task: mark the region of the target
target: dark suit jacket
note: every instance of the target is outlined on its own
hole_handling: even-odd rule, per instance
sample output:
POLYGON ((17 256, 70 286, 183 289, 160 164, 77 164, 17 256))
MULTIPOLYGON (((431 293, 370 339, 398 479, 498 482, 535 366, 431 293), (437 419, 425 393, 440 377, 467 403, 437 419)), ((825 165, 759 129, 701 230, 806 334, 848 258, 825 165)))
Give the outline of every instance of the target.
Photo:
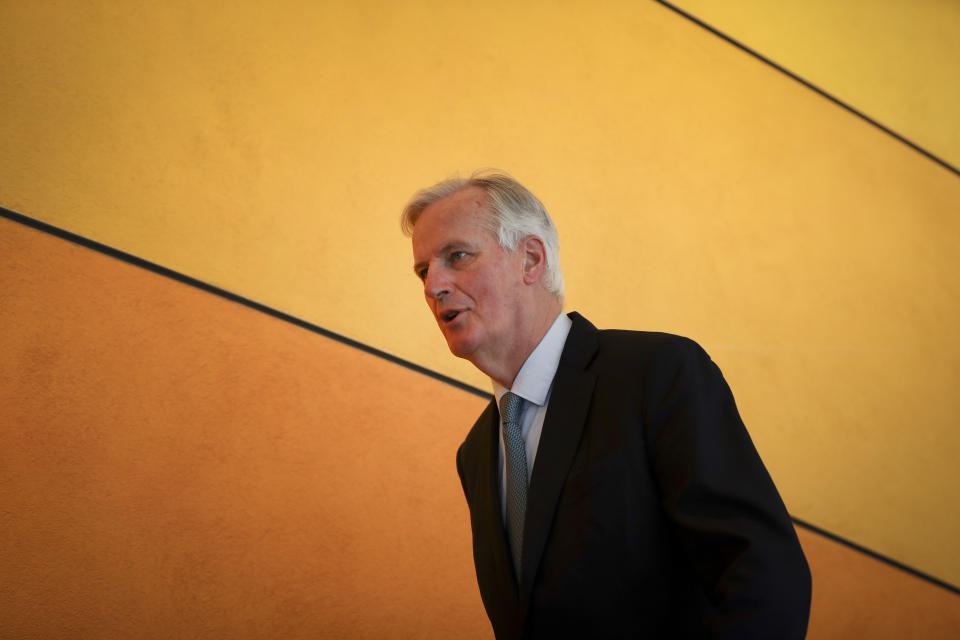
POLYGON ((498 500, 498 410, 491 401, 457 452, 457 466, 470 511, 476 572, 482 599, 498 639, 529 638, 803 638, 807 625, 811 587, 809 570, 785 508, 748 435, 721 372, 695 342, 670 334, 622 331, 600 331, 576 313, 556 374, 529 487, 522 554, 522 583, 517 585, 498 500))

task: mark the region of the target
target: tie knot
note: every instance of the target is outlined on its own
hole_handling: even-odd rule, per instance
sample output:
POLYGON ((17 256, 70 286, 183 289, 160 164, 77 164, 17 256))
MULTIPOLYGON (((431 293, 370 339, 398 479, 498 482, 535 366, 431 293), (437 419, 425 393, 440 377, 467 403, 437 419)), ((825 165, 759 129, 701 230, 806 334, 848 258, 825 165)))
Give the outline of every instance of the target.
POLYGON ((511 392, 505 392, 501 398, 499 406, 502 419, 504 423, 515 423, 519 422, 521 409, 523 401, 521 397, 511 392))

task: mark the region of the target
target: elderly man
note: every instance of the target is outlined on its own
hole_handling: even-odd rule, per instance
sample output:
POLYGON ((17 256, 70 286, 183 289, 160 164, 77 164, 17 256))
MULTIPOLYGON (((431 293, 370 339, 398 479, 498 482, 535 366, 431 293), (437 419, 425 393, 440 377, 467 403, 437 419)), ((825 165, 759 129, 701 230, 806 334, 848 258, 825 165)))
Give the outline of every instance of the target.
POLYGON ((497 638, 803 638, 807 626, 811 587, 809 571, 785 507, 754 448, 719 369, 695 342, 670 334, 628 331, 599 331, 578 313, 562 314, 563 283, 558 261, 558 233, 537 197, 505 173, 483 172, 466 179, 451 179, 417 192, 403 212, 402 227, 412 238, 415 274, 422 280, 427 303, 453 355, 467 359, 491 379, 495 397, 471 429, 457 453, 457 468, 470 511, 475 566, 482 599, 497 638))

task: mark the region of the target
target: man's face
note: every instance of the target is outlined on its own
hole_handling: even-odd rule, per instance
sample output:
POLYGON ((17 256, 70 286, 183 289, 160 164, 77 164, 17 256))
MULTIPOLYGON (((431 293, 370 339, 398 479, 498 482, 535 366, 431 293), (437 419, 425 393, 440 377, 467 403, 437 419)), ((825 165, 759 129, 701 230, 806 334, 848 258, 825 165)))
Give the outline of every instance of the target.
POLYGON ((500 247, 495 234, 488 228, 487 197, 481 188, 469 187, 432 204, 422 212, 415 225, 412 240, 416 274, 423 280, 426 300, 453 354, 474 362, 484 358, 503 358, 515 345, 519 314, 522 310, 523 252, 507 252, 500 247))

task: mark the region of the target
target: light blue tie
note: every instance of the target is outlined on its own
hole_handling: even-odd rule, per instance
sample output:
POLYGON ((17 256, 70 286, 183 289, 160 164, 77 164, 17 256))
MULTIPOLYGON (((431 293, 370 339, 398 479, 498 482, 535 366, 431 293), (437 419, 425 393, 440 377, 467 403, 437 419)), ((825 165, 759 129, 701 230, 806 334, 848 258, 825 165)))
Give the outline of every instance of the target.
POLYGON ((518 585, 521 577, 521 555, 527 492, 527 466, 525 445, 521 432, 520 419, 523 399, 515 394, 507 391, 500 399, 500 412, 503 424, 503 432, 505 448, 506 480, 506 525, 518 585))

